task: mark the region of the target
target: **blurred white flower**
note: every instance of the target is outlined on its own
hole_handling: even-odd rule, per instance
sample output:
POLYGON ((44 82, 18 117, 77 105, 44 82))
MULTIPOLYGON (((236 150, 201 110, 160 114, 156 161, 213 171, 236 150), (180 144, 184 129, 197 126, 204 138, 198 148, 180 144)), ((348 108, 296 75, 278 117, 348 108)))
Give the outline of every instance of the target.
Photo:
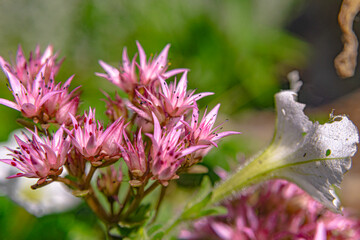
MULTIPOLYGON (((32 214, 38 217, 49 214, 68 210, 74 207, 80 203, 80 200, 72 195, 61 183, 54 182, 44 187, 34 190, 29 187, 36 183, 37 179, 25 178, 5 179, 17 170, 6 164, 0 164, 0 195, 6 195, 15 202, 32 214)), ((22 130, 16 130, 10 134, 8 142, 0 143, 0 159, 7 158, 10 152, 4 147, 8 147, 14 149, 18 146, 13 135, 22 136, 21 131, 26 132, 26 130, 22 130)))

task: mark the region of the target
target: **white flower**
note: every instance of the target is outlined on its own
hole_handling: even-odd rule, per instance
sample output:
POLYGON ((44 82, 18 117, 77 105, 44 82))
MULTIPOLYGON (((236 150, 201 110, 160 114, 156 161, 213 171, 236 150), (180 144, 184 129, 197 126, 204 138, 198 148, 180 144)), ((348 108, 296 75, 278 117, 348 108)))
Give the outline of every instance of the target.
POLYGON ((317 200, 330 209, 336 212, 340 211, 340 202, 334 191, 333 186, 339 187, 344 174, 351 168, 351 157, 355 154, 359 140, 358 132, 356 126, 345 116, 332 116, 329 122, 322 125, 317 122, 312 123, 303 111, 306 105, 296 102, 297 95, 296 91, 299 89, 301 82, 297 81, 292 81, 295 90, 282 91, 275 95, 277 114, 276 130, 272 141, 269 147, 260 155, 250 161, 236 173, 222 184, 217 187, 213 195, 213 201, 217 201, 230 194, 254 183, 258 182, 271 178, 284 178, 295 183, 317 200))
MULTIPOLYGON (((30 213, 38 217, 49 214, 68 210, 74 207, 80 203, 80 200, 72 195, 61 183, 54 182, 44 187, 34 190, 29 187, 36 183, 37 179, 24 178, 6 179, 5 178, 13 174, 14 168, 6 164, 0 164, 0 194, 5 194, 15 202, 24 208, 30 213)), ((18 136, 22 136, 21 131, 27 132, 24 130, 16 130, 9 135, 9 141, 5 143, 0 143, 0 159, 7 158, 10 151, 5 148, 5 146, 14 149, 18 146, 14 138, 14 133, 18 136)))

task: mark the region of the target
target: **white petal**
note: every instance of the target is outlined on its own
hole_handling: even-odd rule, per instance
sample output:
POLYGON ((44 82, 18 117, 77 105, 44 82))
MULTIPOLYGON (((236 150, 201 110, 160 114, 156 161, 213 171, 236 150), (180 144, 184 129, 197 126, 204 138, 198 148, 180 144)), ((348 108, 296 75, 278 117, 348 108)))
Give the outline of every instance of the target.
POLYGON ((314 123, 310 121, 303 111, 305 105, 295 101, 296 93, 292 91, 284 91, 276 94, 277 114, 277 129, 272 143, 267 152, 269 164, 271 163, 278 168, 273 173, 274 177, 282 177, 294 182, 306 191, 313 197, 335 212, 340 210, 340 203, 336 195, 333 190, 332 185, 339 186, 345 173, 351 168, 351 157, 356 153, 356 145, 359 141, 358 131, 354 124, 345 116, 337 116, 335 121, 321 125, 317 122, 314 123))
POLYGON ((284 178, 297 184, 313 197, 333 211, 340 212, 340 202, 334 191, 333 186, 339 186, 345 173, 351 168, 351 157, 355 154, 359 140, 358 130, 354 124, 345 116, 336 116, 331 118, 329 123, 321 125, 317 122, 314 123, 310 121, 303 111, 305 105, 295 101, 297 94, 293 91, 283 91, 275 95, 277 107, 277 116, 276 131, 272 143, 263 153, 249 161, 239 169, 236 173, 220 184, 213 190, 212 201, 214 203, 220 201, 226 197, 246 187, 258 182, 271 178, 284 178))

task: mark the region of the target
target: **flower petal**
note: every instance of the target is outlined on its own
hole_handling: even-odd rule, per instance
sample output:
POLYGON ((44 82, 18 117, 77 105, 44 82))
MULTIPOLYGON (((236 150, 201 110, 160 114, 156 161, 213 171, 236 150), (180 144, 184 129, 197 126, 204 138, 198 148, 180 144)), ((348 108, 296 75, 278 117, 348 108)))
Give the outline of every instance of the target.
POLYGON ((276 131, 272 143, 262 154, 251 160, 236 173, 223 183, 218 186, 213 192, 213 202, 219 201, 233 192, 255 183, 270 178, 284 178, 295 183, 305 190, 314 198, 334 212, 340 212, 340 203, 334 191, 333 186, 339 186, 345 173, 351 168, 351 158, 355 153, 357 148, 356 145, 359 141, 359 136, 356 126, 345 116, 334 116, 329 123, 321 125, 317 122, 314 123, 310 121, 303 111, 305 105, 295 101, 297 94, 293 91, 283 91, 275 95, 277 110, 277 118, 276 131))
POLYGON ((14 109, 19 111, 21 110, 19 106, 15 103, 5 99, 0 98, 0 104, 1 104, 14 109))

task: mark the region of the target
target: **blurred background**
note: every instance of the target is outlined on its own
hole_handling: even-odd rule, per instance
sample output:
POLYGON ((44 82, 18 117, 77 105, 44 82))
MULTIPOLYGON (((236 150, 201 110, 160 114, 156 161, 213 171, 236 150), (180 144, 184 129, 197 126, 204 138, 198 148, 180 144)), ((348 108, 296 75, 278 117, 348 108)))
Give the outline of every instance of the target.
MULTIPOLYGON (((105 102, 98 100, 104 97, 99 88, 114 96, 115 87, 105 80, 95 76, 94 72, 103 72, 98 63, 100 59, 114 66, 119 66, 123 47, 127 47, 130 57, 136 53, 136 39, 140 42, 148 55, 159 53, 167 43, 171 43, 169 57, 172 68, 189 68, 189 89, 197 88, 198 92, 209 91, 216 94, 202 99, 199 105, 213 107, 221 102, 219 123, 229 118, 225 128, 243 132, 241 136, 231 137, 221 143, 218 150, 213 150, 202 163, 209 168, 212 179, 216 179, 213 169, 216 165, 228 170, 243 159, 258 151, 269 143, 273 133, 275 120, 273 95, 281 89, 288 88, 286 76, 292 70, 299 70, 304 84, 299 94, 299 100, 307 104, 307 111, 314 120, 325 121, 333 108, 336 114, 346 113, 360 127, 360 93, 357 89, 360 85, 359 70, 353 78, 343 80, 338 77, 333 66, 333 59, 342 50, 341 33, 337 23, 337 15, 342 1, 278 0, 151 0, 113 1, 91 0, 16 1, 0 0, 0 55, 9 62, 13 62, 19 44, 27 55, 38 43, 43 50, 48 44, 52 44, 61 57, 66 57, 56 80, 64 82, 70 75, 76 74, 72 86, 82 85, 82 95, 81 112, 91 106, 97 108, 97 117, 107 122, 105 115, 105 102)), ((53 239, 98 239, 103 237, 101 227, 86 206, 82 205, 63 213, 52 214, 37 218, 29 214, 6 196, 0 196, 0 239, 47 239, 49 235, 53 239)), ((356 188, 359 181, 360 163, 356 156, 353 165, 353 169, 346 177, 340 193, 345 206, 359 210, 360 194, 356 195, 356 188)), ((6 142, 11 131, 19 128, 14 119, 20 116, 18 112, 0 105, 0 141, 6 142)), ((197 184, 197 180, 187 176, 177 183, 185 192, 197 184)), ((6 80, 3 73, 0 77, 0 98, 13 99, 6 86, 6 80)), ((358 34, 360 26, 356 18, 354 26, 358 34)))

